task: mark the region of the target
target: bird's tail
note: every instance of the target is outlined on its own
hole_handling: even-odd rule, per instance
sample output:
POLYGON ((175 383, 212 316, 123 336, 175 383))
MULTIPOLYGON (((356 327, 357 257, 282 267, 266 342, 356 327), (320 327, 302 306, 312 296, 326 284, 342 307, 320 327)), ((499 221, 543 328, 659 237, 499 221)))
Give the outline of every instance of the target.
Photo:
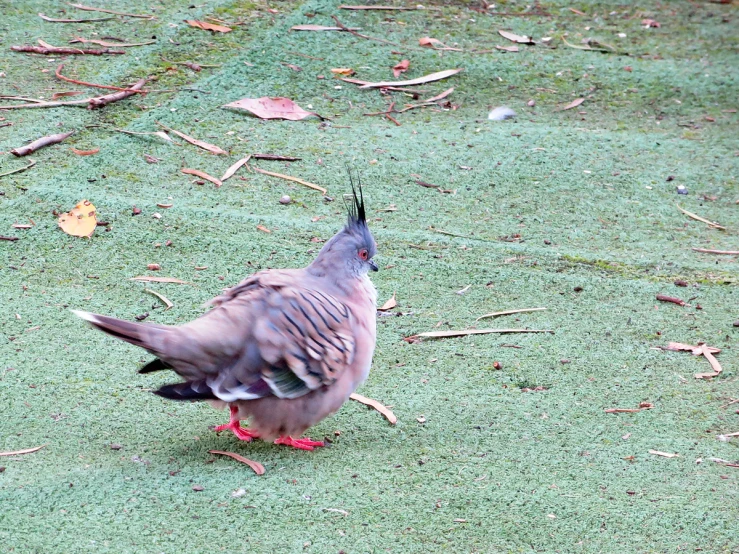
POLYGON ((170 328, 162 325, 135 323, 107 316, 76 310, 71 310, 74 314, 88 322, 94 327, 117 338, 145 349, 150 352, 156 355, 160 355, 163 345, 165 336, 170 328))

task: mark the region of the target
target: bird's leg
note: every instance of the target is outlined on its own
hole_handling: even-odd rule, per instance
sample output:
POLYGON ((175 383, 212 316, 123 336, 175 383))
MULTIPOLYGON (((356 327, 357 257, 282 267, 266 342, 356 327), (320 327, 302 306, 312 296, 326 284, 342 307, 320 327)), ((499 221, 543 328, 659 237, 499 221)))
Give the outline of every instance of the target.
POLYGON ((325 443, 321 441, 315 441, 308 438, 300 438, 296 439, 290 436, 281 436, 273 442, 274 443, 293 447, 299 449, 312 451, 316 447, 324 447, 325 443))
POLYGON ((258 432, 246 428, 242 428, 240 423, 237 406, 230 406, 230 419, 229 423, 215 427, 215 431, 219 432, 227 430, 231 430, 237 438, 248 442, 255 438, 259 438, 258 432))

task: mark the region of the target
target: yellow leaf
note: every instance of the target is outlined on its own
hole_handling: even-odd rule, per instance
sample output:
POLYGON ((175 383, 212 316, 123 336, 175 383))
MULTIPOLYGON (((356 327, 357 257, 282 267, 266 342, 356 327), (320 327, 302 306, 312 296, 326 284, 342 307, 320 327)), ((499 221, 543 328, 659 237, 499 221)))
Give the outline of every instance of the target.
POLYGON ((63 231, 70 235, 80 237, 90 237, 93 233, 97 225, 96 212, 95 206, 87 200, 82 200, 79 204, 68 213, 62 214, 58 219, 58 224, 63 231))

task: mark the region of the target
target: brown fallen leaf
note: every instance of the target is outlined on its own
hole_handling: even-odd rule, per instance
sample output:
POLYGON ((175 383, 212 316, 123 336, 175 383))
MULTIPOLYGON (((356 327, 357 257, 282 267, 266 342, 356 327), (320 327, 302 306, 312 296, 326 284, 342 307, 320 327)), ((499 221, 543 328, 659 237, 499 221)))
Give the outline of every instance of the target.
POLYGON ((251 157, 251 155, 247 155, 246 157, 239 160, 228 168, 224 174, 221 178, 221 181, 224 182, 235 174, 237 170, 243 166, 243 165, 247 164, 251 157))
POLYGON ((513 314, 547 310, 547 307, 537 307, 539 308, 516 309, 502 311, 490 313, 478 317, 475 321, 479 321, 480 319, 496 317, 506 315, 511 315, 513 314))
POLYGON ((500 334, 519 333, 554 333, 554 331, 550 330, 512 329, 470 329, 466 330, 457 330, 424 332, 413 336, 417 337, 442 338, 464 336, 478 334, 487 334, 496 333, 500 334))
POLYGON ((232 458, 247 465, 258 475, 262 475, 266 472, 264 466, 260 463, 249 459, 236 453, 226 451, 214 450, 207 451, 212 454, 227 456, 232 458))
POLYGON ((373 408, 379 412, 393 425, 397 423, 397 418, 392 411, 378 401, 363 396, 353 392, 350 396, 350 400, 351 399, 373 408))
POLYGON ((329 71, 332 73, 337 75, 350 76, 356 73, 354 69, 350 68, 333 68, 329 71))
POLYGON ((233 31, 230 27, 219 25, 201 21, 193 20, 184 20, 187 24, 193 27, 216 32, 227 33, 233 31))
POLYGON ((684 209, 678 204, 676 204, 677 208, 683 213, 689 217, 698 221, 705 223, 710 227, 722 230, 726 230, 726 227, 724 227, 715 222, 713 222, 695 214, 684 209))
POLYGON ((45 447, 47 445, 42 445, 40 446, 21 450, 4 452, 0 452, 0 457, 5 456, 12 456, 26 454, 35 452, 45 447))
POLYGON ((315 116, 324 119, 323 117, 314 112, 309 112, 303 109, 291 100, 283 97, 262 97, 256 99, 246 98, 224 105, 223 108, 243 109, 248 111, 262 119, 283 119, 295 121, 301 120, 311 116, 315 116))
MULTIPOLYGON (((169 132, 173 133, 192 144, 217 155, 228 154, 228 152, 215 145, 202 141, 178 131, 167 127, 160 123, 156 122, 162 127, 169 132)), ((150 133, 140 133, 143 134, 152 134, 150 133)), ((158 135, 160 133, 153 133, 158 135)))
POLYGON ((320 191, 325 196, 327 192, 327 189, 299 178, 275 172, 268 171, 257 167, 251 168, 256 172, 290 181, 296 182, 312 189, 320 191))
POLYGON ((431 37, 423 37, 419 39, 419 45, 423 47, 428 47, 437 50, 462 51, 464 49, 450 47, 445 44, 439 40, 431 37))
POLYGON ((78 205, 69 212, 60 215, 57 221, 60 228, 66 233, 73 236, 82 237, 90 237, 97 227, 97 223, 95 206, 87 200, 82 200, 78 205))
POLYGON ((258 224, 256 228, 260 231, 267 233, 271 233, 272 231, 265 226, 261 224, 258 224))
POLYGON ((648 453, 655 455, 668 458, 672 458, 679 457, 679 453, 669 453, 650 449, 648 453))
POLYGON ((392 68, 393 74, 396 79, 403 73, 409 69, 410 62, 407 58, 398 63, 392 68))
POLYGON ((535 44, 532 37, 519 35, 506 31, 502 30, 498 30, 498 33, 503 37, 513 42, 523 44, 535 44))
POLYGON ((161 270, 161 268, 160 264, 152 263, 151 263, 147 265, 147 269, 151 271, 157 271, 161 270))
POLYGON ((138 276, 130 279, 131 280, 145 282, 172 283, 175 284, 192 284, 180 279, 168 277, 148 276, 138 276))
POLYGON ((213 183, 218 187, 222 186, 222 181, 202 171, 194 169, 189 168, 185 168, 180 170, 184 174, 188 174, 197 176, 207 180, 213 183))
POLYGON ((382 306, 378 308, 378 310, 385 311, 389 310, 396 307, 397 305, 396 297, 396 293, 394 292, 391 298, 386 301, 382 306))
POLYGON ((580 105, 584 102, 585 98, 578 98, 562 107, 557 109, 557 111, 563 111, 571 109, 576 107, 580 105))
POLYGON ((706 378, 709 379, 718 376, 722 371, 722 367, 714 355, 722 351, 721 349, 709 346, 704 343, 698 343, 698 345, 692 345, 681 343, 671 342, 662 349, 674 351, 689 351, 695 356, 703 355, 710 364, 713 370, 712 372, 700 373, 695 374, 693 378, 700 379, 706 378))
POLYGON ((421 103, 427 104, 425 103, 434 103, 445 98, 451 94, 454 90, 454 87, 452 87, 435 96, 425 100, 421 103))
POLYGON ((174 305, 169 299, 160 293, 150 289, 144 289, 144 291, 155 296, 161 300, 166 306, 165 311, 171 309, 174 305))
POLYGON ((62 92, 54 93, 52 96, 52 100, 56 100, 63 97, 77 96, 78 95, 84 94, 84 92, 80 91, 65 91, 67 92, 62 92))
POLYGON ((71 151, 75 154, 81 156, 88 156, 93 155, 99 152, 100 150, 99 148, 95 148, 90 150, 79 150, 75 148, 70 148, 71 151))
POLYGON ((409 86, 442 80, 457 74, 464 70, 462 67, 457 69, 451 69, 433 73, 414 79, 404 81, 370 82, 360 85, 361 89, 405 86, 409 86))

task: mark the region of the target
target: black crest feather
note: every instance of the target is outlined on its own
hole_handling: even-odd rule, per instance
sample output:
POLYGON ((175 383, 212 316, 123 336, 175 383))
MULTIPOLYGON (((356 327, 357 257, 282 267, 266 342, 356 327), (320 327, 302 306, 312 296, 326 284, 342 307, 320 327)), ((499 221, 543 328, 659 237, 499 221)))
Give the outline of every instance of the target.
POLYGON ((348 205, 349 226, 356 225, 366 226, 366 215, 361 182, 357 174, 357 185, 356 187, 350 171, 349 174, 349 178, 352 191, 352 201, 348 205))

